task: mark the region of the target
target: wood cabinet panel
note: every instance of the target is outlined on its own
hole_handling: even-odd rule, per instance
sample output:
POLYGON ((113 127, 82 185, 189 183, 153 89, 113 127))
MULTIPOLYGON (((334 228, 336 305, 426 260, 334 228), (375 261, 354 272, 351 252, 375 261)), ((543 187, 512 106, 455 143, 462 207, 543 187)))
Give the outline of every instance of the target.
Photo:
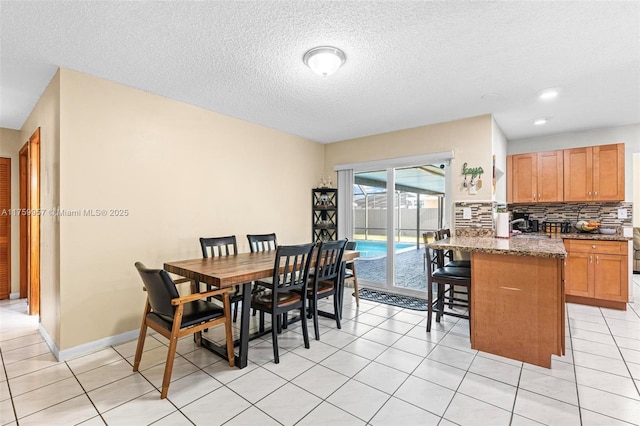
POLYGON ((628 299, 627 270, 627 256, 603 254, 595 254, 594 277, 595 284, 594 288, 594 296, 598 299, 602 299, 625 302, 626 303, 628 299))
POLYGON ((563 164, 564 160, 562 151, 551 151, 547 152, 524 154, 519 154, 511 156, 507 163, 511 163, 511 172, 512 176, 508 178, 508 182, 511 186, 508 191, 512 197, 512 203, 550 202, 563 201, 563 164))
POLYGON ((513 187, 512 195, 514 203, 528 203, 536 201, 535 197, 537 193, 537 154, 520 154, 512 156, 513 179, 512 177, 513 187))
POLYGON ((548 202, 561 201, 564 199, 563 194, 563 151, 546 152, 538 153, 538 166, 537 193, 538 191, 537 201, 542 202, 548 202))
POLYGON ((625 199, 624 189, 625 185, 624 180, 624 144, 613 144, 593 147, 593 189, 594 200, 599 201, 616 201, 625 199))
POLYGON ((566 294, 578 296, 589 297, 594 294, 594 282, 591 271, 594 256, 590 253, 576 252, 570 252, 566 260, 565 279, 565 288, 566 294))
POLYGON ((564 150, 564 174, 563 178, 564 188, 564 201, 580 201, 591 200, 592 194, 592 183, 593 165, 592 150, 590 146, 583 148, 577 148, 564 150))
POLYGON ((624 201, 624 144, 605 145, 564 150, 564 201, 624 201))
POLYGON ((562 263, 560 259, 506 255, 474 252, 471 256, 472 265, 471 330, 471 338, 472 348, 550 368, 551 354, 561 355, 564 351, 563 324, 562 263))
POLYGON ((568 253, 565 265, 565 291, 569 302, 580 303, 619 309, 626 309, 626 304, 628 300, 628 259, 626 242, 608 241, 565 240, 565 246, 568 253))

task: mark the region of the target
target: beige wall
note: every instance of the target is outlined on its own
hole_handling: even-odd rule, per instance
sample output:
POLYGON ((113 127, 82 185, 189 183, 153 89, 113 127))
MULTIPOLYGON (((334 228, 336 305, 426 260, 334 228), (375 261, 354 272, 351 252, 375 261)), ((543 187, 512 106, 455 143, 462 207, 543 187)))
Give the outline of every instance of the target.
POLYGON ((333 143, 325 145, 325 176, 333 176, 333 181, 337 183, 337 174, 333 170, 336 165, 370 161, 449 151, 453 151, 455 157, 451 163, 451 187, 449 191, 452 196, 448 203, 465 200, 492 200, 491 178, 492 156, 492 116, 486 115, 477 117, 409 129, 333 143), (462 187, 463 178, 461 174, 462 166, 466 161, 469 167, 482 167, 485 172, 483 176, 483 185, 476 195, 469 195, 467 190, 462 187))
POLYGON ((539 152, 580 147, 618 143, 625 143, 625 201, 633 201, 633 153, 640 153, 640 124, 574 132, 569 132, 540 137, 508 141, 508 155, 523 153, 539 152))
MULTIPOLYGON (((60 72, 57 72, 51 81, 21 129, 21 140, 26 142, 36 130, 40 126, 41 161, 40 168, 41 177, 40 194, 41 209, 48 209, 58 204, 60 191, 59 184, 60 154, 60 72)), ((42 326, 58 348, 61 336, 61 311, 59 261, 60 257, 59 236, 59 225, 55 217, 45 213, 40 219, 41 254, 40 287, 40 318, 42 326)))
POLYGON ((61 335, 57 347, 64 349, 136 329, 139 325, 144 299, 140 280, 133 265, 138 260, 150 267, 162 267, 164 261, 201 257, 198 237, 236 234, 241 251, 248 251, 246 233, 276 232, 282 245, 311 241, 311 190, 317 183, 323 166, 323 146, 298 137, 72 71, 63 69, 61 75, 60 208, 65 210, 104 209, 127 209, 127 217, 60 217, 60 277, 61 335))
MULTIPOLYGON (((0 128, 0 157, 11 158, 11 209, 19 209, 19 151, 22 145, 19 131, 4 128, 0 128)), ((20 291, 19 286, 19 217, 13 216, 11 219, 11 276, 10 291, 13 296, 20 291)))

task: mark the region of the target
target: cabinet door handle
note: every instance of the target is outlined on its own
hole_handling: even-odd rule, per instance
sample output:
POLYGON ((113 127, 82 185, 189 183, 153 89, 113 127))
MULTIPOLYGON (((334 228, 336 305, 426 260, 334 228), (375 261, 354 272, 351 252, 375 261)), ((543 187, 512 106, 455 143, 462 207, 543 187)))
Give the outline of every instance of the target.
POLYGON ((594 198, 597 198, 598 197, 598 193, 596 190, 594 193, 594 198))
POLYGON ((588 198, 591 198, 591 191, 589 191, 588 194, 588 198))
POLYGON ((542 194, 538 193, 538 200, 541 200, 541 195, 542 194))
POLYGON ((590 257, 589 255, 589 263, 592 264, 593 263, 592 260, 593 260, 591 255, 590 257))
POLYGON ((596 256, 596 264, 599 264, 599 256, 596 256))

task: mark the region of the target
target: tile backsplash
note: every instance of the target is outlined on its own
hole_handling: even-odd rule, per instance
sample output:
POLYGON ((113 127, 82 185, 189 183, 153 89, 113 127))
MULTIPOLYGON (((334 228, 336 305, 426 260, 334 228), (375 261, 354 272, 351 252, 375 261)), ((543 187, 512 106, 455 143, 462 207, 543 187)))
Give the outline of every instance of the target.
POLYGON ((518 204, 508 205, 508 211, 515 212, 529 213, 531 220, 558 222, 565 221, 575 224, 578 220, 595 221, 600 222, 602 226, 611 227, 632 226, 632 202, 606 202, 574 203, 562 203, 518 204), (618 209, 625 209, 627 218, 618 219, 618 209))
MULTIPOLYGON (((632 227, 632 202, 597 202, 583 203, 559 202, 557 203, 517 204, 508 204, 508 211, 513 212, 530 213, 530 220, 537 220, 541 222, 563 222, 567 221, 574 224, 579 220, 594 221, 600 222, 603 227, 632 227), (626 211, 626 218, 618 218, 618 212, 621 208, 626 211)), ((459 236, 495 236, 494 213, 498 204, 493 201, 467 201, 469 202, 455 202, 453 212, 455 227, 455 234, 459 236), (471 208, 471 219, 463 219, 464 208, 471 208)))

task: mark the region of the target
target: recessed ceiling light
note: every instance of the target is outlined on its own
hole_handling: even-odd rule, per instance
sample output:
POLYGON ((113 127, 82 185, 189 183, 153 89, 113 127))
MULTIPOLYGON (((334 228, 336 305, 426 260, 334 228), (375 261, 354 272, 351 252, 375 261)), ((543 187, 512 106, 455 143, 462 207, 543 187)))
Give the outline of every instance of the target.
POLYGON ((538 93, 538 96, 540 100, 551 100, 556 98, 559 94, 559 89, 555 88, 549 88, 543 90, 538 93))
POLYGON ((543 125, 547 123, 549 119, 548 117, 542 117, 534 120, 533 123, 535 125, 543 125))

